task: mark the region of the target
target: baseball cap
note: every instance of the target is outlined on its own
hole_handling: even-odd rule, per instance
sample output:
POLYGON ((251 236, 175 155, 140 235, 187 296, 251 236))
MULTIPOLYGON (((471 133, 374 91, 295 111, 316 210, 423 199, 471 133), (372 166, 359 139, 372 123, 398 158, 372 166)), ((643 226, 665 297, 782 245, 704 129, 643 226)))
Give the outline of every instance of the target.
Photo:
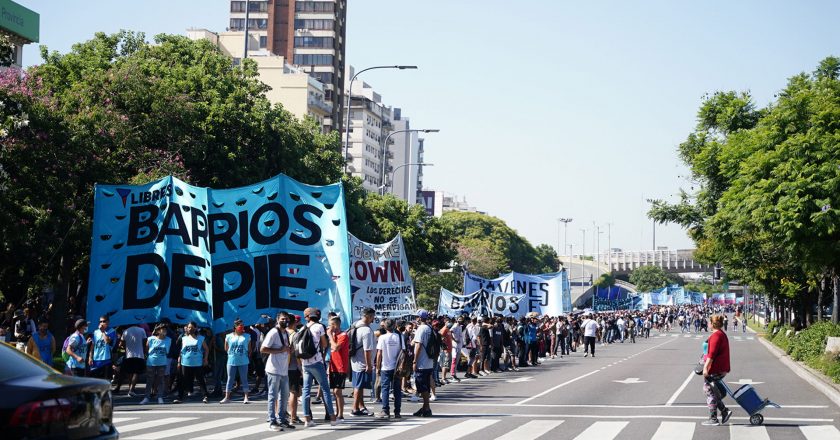
POLYGON ((426 310, 422 309, 420 309, 417 314, 422 319, 428 319, 430 315, 429 314, 426 310))

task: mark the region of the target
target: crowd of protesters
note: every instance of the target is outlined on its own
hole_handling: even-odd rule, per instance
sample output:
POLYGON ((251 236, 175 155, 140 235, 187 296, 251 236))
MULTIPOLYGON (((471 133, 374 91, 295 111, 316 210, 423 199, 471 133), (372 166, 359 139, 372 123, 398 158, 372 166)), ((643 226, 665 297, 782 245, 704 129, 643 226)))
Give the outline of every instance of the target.
MULTIPOLYGON (((236 401, 247 405, 255 398, 267 399, 269 428, 276 431, 294 429, 296 424, 314 427, 312 404, 325 406, 325 420, 334 425, 345 419, 345 387, 352 387, 349 415, 400 419, 403 396, 423 405, 413 416, 431 417, 437 389, 453 382, 538 366, 546 359, 561 358, 582 349, 584 357, 595 356, 596 344, 635 343, 637 338, 650 338, 651 331, 666 332, 678 327, 681 332, 708 332, 711 313, 736 310, 705 306, 655 306, 643 311, 582 312, 560 317, 539 316, 533 313, 521 318, 476 316, 433 316, 425 311, 418 311, 415 319, 376 319, 374 309, 363 309, 359 320, 348 325, 332 312, 323 319, 318 309, 308 307, 302 316, 282 312, 249 326, 237 319, 232 329, 215 334, 193 322, 178 326, 165 318, 161 322, 111 328, 108 316, 101 316, 92 332, 90 322, 78 318, 63 345, 50 334, 45 316, 36 317, 34 309, 8 309, 2 316, 3 342, 14 342, 32 355, 54 366, 53 355, 61 356, 60 366, 66 374, 110 379, 115 394, 120 394, 125 384, 128 398, 138 398, 141 405, 149 404, 154 397, 159 405, 169 400, 176 405, 191 399, 226 404, 236 401), (142 396, 136 388, 139 377, 146 376, 142 396), (301 420, 298 403, 303 403, 301 420), (378 411, 367 407, 378 404, 378 411)), ((733 323, 737 331, 739 322, 737 312, 733 323)))

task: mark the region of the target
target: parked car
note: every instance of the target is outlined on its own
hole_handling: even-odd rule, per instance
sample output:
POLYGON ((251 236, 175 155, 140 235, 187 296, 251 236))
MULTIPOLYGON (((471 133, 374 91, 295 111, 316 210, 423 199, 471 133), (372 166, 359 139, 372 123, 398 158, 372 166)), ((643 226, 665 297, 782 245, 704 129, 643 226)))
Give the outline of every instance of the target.
POLYGON ((109 382, 103 380, 68 376, 61 374, 49 366, 6 344, 0 344, 0 420, 0 437, 12 439, 117 439, 119 435, 112 422, 113 408, 109 382))

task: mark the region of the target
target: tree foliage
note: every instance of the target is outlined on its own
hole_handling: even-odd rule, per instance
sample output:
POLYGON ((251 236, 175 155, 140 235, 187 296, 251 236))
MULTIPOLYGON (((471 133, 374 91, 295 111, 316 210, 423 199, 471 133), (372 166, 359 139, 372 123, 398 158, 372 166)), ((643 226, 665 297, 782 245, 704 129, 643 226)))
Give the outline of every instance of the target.
MULTIPOLYGON (((840 79, 840 58, 829 57, 822 61, 812 74, 801 73, 790 78, 786 86, 768 107, 758 110, 747 93, 719 92, 705 99, 698 114, 697 128, 680 147, 680 156, 690 168, 699 190, 684 196, 679 204, 655 203, 649 214, 658 221, 678 223, 686 227, 698 246, 698 258, 708 262, 721 262, 730 277, 743 280, 787 305, 795 305, 808 314, 821 281, 827 278, 835 280, 840 273, 840 79)), ((835 282, 835 298, 840 296, 835 282)))
POLYGON ((630 282, 635 285, 639 292, 650 292, 668 286, 672 280, 664 270, 657 266, 642 266, 635 269, 630 273, 630 282))

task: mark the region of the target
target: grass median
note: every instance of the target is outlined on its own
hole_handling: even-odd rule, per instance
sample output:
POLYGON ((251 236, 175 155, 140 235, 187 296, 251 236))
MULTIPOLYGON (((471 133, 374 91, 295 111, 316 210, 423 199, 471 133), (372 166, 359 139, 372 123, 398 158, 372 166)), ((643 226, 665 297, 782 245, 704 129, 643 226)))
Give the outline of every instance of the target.
MULTIPOLYGON (((840 325, 830 323, 825 321, 813 324, 807 328, 797 332, 791 326, 780 326, 775 321, 770 323, 766 334, 762 331, 760 336, 764 337, 790 355, 792 359, 802 362, 827 376, 835 383, 840 383, 840 354, 825 353, 826 342, 828 337, 840 337, 840 325)), ((751 323, 751 328, 757 330, 751 323)))

